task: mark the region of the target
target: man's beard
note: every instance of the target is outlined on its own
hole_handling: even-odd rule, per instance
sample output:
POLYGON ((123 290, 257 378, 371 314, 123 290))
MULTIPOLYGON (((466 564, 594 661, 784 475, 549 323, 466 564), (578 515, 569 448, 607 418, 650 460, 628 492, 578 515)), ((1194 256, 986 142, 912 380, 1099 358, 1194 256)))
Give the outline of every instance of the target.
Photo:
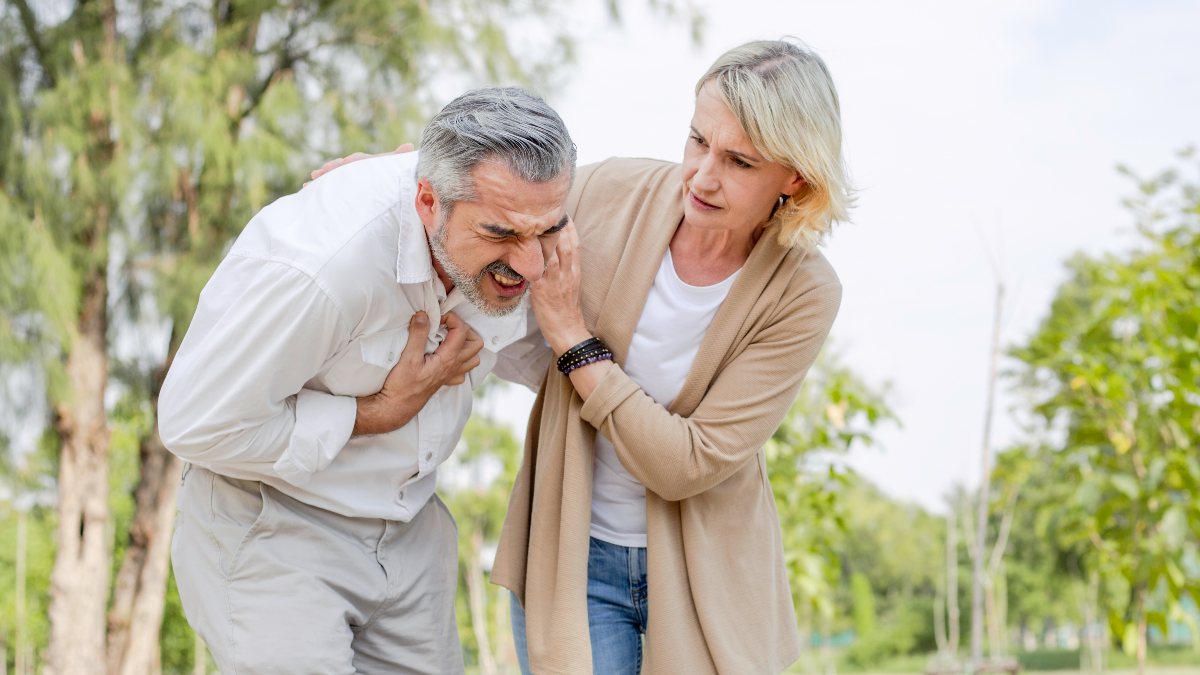
POLYGON ((519 301, 507 306, 499 306, 489 303, 482 293, 481 287, 485 275, 491 272, 499 273, 510 278, 524 278, 506 264, 497 260, 488 265, 476 275, 470 275, 455 262, 445 246, 447 234, 446 222, 439 223, 430 243, 432 254, 447 275, 468 301, 486 315, 498 317, 510 314, 520 307, 525 301, 525 295, 519 301))

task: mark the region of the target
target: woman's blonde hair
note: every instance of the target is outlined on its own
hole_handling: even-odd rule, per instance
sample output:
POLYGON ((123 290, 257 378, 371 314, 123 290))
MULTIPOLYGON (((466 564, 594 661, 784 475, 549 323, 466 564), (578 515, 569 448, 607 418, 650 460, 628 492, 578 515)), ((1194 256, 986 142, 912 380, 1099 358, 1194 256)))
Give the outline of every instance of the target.
POLYGON ((755 146, 766 158, 798 171, 806 181, 799 191, 776 208, 766 227, 777 227, 777 237, 782 245, 811 249, 820 243, 835 221, 846 221, 853 197, 842 158, 840 107, 835 87, 824 61, 810 50, 788 40, 751 42, 730 50, 717 59, 696 85, 696 93, 710 81, 714 82, 719 95, 737 118, 755 146))

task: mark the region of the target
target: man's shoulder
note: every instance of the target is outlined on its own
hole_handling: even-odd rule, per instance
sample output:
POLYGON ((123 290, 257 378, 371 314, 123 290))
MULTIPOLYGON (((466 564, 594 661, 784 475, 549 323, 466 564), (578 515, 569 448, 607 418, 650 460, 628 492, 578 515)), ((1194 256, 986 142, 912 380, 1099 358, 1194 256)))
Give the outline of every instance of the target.
POLYGON ((410 208, 415 183, 411 172, 416 161, 398 156, 386 156, 355 162, 331 172, 296 193, 282 197, 260 211, 246 227, 231 250, 232 254, 286 262, 314 277, 319 277, 331 268, 336 269, 338 260, 352 258, 360 271, 366 271, 372 258, 379 258, 387 270, 394 267, 405 205, 410 208))

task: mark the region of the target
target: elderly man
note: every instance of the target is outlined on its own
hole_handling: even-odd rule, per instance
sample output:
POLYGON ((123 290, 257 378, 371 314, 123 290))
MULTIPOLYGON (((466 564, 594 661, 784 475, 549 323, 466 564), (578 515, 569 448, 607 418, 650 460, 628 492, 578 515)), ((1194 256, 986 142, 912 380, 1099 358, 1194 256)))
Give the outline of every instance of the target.
POLYGON ((574 174, 575 148, 559 116, 542 101, 516 88, 471 91, 447 105, 426 127, 419 152, 360 161, 264 208, 247 226, 200 295, 197 311, 160 394, 160 432, 166 447, 187 461, 173 550, 174 569, 186 613, 225 673, 461 672, 463 667, 454 614, 457 548, 454 520, 434 493, 436 469, 456 445, 472 405, 472 390, 495 365, 497 351, 525 334, 526 311, 517 311, 531 281, 539 280, 567 218, 563 205, 574 174))

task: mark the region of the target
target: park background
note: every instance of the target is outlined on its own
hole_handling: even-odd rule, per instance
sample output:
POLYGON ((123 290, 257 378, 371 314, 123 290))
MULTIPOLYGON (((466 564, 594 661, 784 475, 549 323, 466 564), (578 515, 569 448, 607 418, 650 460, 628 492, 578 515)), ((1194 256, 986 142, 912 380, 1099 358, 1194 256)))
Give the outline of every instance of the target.
MULTIPOLYGON (((212 666, 181 615, 166 556, 179 470, 154 433, 156 387, 187 325, 197 293, 230 241, 258 208, 297 187, 325 158, 417 140, 423 119, 463 89, 485 83, 522 84, 542 94, 562 113, 586 163, 614 155, 679 158, 697 78, 720 52, 749 39, 797 36, 824 56, 841 91, 848 163, 860 192, 852 223, 839 227, 825 247, 845 285, 845 302, 825 353, 767 451, 801 626, 812 647, 794 669, 801 672, 954 670, 977 658, 1027 668, 1200 670, 1197 616, 1200 459, 1200 160, 1190 148, 1200 139, 1200 2, 825 2, 572 0, 236 1, 0 0, 0 581, 0 644, 10 672, 40 672, 69 650, 99 673, 200 672, 212 666)), ((510 672, 514 665, 504 594, 485 580, 516 463, 529 395, 495 383, 488 388, 440 487, 460 524, 460 624, 468 665, 479 672, 510 672)))

